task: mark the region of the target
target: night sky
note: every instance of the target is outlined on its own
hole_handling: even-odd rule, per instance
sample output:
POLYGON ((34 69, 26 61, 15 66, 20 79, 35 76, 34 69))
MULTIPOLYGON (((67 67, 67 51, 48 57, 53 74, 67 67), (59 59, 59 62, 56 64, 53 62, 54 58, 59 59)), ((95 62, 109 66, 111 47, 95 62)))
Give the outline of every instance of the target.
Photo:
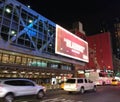
POLYGON ((112 19, 115 19, 116 17, 120 17, 120 0, 17 0, 26 5, 30 5, 32 9, 42 15, 55 23, 56 23, 68 30, 71 29, 74 22, 79 21, 83 24, 83 28, 86 33, 86 35, 90 35, 98 33, 101 29, 100 28, 100 24, 107 21, 107 22, 112 19))

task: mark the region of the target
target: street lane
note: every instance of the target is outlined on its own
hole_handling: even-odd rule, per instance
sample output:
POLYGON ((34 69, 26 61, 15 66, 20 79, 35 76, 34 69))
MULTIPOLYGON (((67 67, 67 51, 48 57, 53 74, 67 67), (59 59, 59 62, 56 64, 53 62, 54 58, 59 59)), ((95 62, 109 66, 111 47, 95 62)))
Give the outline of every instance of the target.
POLYGON ((79 93, 75 93, 69 94, 69 93, 62 90, 60 90, 48 91, 46 95, 43 100, 38 100, 34 98, 36 97, 29 97, 22 99, 21 98, 15 101, 16 102, 120 102, 120 86, 98 86, 97 92, 89 91, 88 91, 83 94, 79 93))

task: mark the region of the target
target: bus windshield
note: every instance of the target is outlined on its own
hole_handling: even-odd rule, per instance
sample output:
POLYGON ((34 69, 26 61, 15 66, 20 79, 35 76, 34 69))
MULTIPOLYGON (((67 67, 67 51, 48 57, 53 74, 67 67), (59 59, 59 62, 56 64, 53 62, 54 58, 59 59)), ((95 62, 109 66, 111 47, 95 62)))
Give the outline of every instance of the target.
POLYGON ((109 74, 104 72, 100 72, 99 75, 99 77, 111 77, 113 76, 109 74))

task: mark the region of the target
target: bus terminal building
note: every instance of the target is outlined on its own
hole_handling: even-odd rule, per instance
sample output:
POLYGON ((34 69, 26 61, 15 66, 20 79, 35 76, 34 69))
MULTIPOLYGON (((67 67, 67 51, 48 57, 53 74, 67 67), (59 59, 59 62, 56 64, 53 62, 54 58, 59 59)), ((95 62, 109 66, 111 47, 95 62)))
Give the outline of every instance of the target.
POLYGON ((85 70, 83 69, 88 60, 88 43, 60 26, 31 9, 26 6, 15 0, 0 0, 0 78, 29 78, 34 79, 34 80, 39 82, 39 79, 43 79, 47 82, 51 82, 52 79, 56 81, 57 82, 64 79, 64 78, 76 76, 76 71, 80 69, 81 70, 85 70))

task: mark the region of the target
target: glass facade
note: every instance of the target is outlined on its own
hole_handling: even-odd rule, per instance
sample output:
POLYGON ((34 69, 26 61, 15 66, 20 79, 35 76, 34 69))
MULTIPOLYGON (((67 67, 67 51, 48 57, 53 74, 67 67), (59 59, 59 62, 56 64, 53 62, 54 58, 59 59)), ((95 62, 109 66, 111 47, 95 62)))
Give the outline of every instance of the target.
POLYGON ((36 56, 27 55, 14 52, 7 51, 3 50, 0 50, 0 78, 29 78, 36 81, 36 82, 40 84, 42 79, 43 80, 44 80, 46 84, 46 81, 50 83, 51 78, 53 77, 60 78, 60 80, 65 77, 68 77, 68 75, 73 75, 74 73, 74 72, 72 64, 67 63, 63 63, 59 61, 55 61, 50 59, 41 58, 36 56))
POLYGON ((36 56, 26 55, 18 53, 8 51, 2 50, 0 50, 0 63, 14 64, 21 65, 30 66, 34 66, 40 68, 48 68, 53 69, 51 68, 56 69, 71 70, 72 70, 72 64, 67 63, 65 64, 61 63, 63 62, 57 61, 55 62, 54 60, 42 58, 36 56))

